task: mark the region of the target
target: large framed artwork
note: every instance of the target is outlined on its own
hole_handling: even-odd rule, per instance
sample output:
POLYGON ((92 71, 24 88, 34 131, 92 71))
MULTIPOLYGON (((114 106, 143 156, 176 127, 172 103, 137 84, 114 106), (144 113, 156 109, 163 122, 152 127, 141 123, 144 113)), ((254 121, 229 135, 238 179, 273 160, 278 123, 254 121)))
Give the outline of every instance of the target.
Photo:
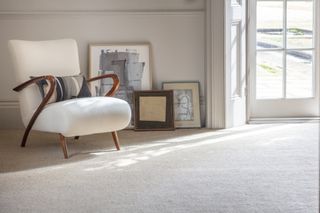
POLYGON ((163 82, 162 87, 166 90, 174 90, 174 103, 175 123, 176 127, 184 128, 195 127, 201 128, 200 114, 199 93, 199 82, 163 82))
MULTIPOLYGON (((116 74, 119 78, 120 82, 120 86, 114 97, 116 97, 125 100, 129 103, 133 110, 133 92, 137 90, 150 90, 152 87, 152 81, 150 69, 149 56, 150 48, 148 43, 131 44, 127 43, 122 44, 91 44, 89 47, 89 77, 92 77, 104 74, 116 74)), ((103 80, 92 82, 90 85, 93 96, 103 96, 113 85, 112 79, 101 79, 103 80)), ((134 122, 132 119, 131 124, 131 128, 134 122)))

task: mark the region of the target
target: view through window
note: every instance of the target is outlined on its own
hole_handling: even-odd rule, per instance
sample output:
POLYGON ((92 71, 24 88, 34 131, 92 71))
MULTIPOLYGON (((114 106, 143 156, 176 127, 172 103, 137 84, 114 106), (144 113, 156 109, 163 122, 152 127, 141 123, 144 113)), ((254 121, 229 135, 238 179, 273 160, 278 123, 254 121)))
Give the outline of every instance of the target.
POLYGON ((302 98, 309 98, 314 96, 314 68, 313 64, 314 52, 314 0, 257 0, 257 4, 256 43, 256 99, 279 99, 302 98))

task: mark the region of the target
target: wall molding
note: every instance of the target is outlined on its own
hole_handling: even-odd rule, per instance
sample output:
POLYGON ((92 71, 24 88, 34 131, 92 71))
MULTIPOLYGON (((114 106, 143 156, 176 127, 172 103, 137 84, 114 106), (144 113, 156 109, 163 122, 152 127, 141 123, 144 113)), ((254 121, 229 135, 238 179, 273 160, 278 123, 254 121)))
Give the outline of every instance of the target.
POLYGON ((0 129, 22 129, 23 127, 19 108, 19 104, 18 101, 6 100, 0 100, 0 129))
MULTIPOLYGON (((19 108, 19 101, 12 101, 0 100, 0 108, 19 108)), ((205 97, 206 96, 201 96, 199 97, 200 99, 200 105, 204 105, 206 104, 205 97)))
POLYGON ((205 10, 15 10, 17 11, 9 10, 0 10, 0 15, 55 15, 102 15, 121 16, 125 15, 136 16, 145 15, 152 16, 156 15, 157 16, 188 16, 203 15, 205 12, 205 10))
POLYGON ((14 101, 0 100, 0 109, 8 108, 11 109, 19 109, 19 103, 18 101, 14 101))

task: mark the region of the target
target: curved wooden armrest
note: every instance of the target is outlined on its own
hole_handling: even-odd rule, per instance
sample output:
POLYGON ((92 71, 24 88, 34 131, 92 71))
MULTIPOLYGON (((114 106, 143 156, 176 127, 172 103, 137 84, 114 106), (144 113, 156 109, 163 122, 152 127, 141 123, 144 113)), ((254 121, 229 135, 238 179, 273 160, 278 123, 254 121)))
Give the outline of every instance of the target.
POLYGON ((47 76, 42 76, 33 78, 19 85, 13 89, 14 91, 18 92, 22 90, 28 86, 41 80, 48 80, 50 84, 49 90, 47 94, 45 96, 40 104, 37 109, 32 116, 25 131, 25 132, 21 145, 22 146, 24 147, 29 133, 35 121, 53 94, 55 87, 55 79, 53 76, 49 75, 47 76))
POLYGON ((47 76, 43 76, 35 77, 19 85, 12 89, 17 92, 18 92, 22 90, 33 83, 35 83, 41 80, 47 80, 51 83, 50 85, 55 83, 54 78, 53 76, 49 75, 47 76))
POLYGON ((113 80, 113 85, 111 89, 104 95, 107 96, 114 96, 115 93, 118 89, 120 85, 120 82, 118 76, 115 74, 104 74, 106 75, 102 75, 88 79, 87 82, 89 82, 102 79, 105 78, 112 78, 113 80))

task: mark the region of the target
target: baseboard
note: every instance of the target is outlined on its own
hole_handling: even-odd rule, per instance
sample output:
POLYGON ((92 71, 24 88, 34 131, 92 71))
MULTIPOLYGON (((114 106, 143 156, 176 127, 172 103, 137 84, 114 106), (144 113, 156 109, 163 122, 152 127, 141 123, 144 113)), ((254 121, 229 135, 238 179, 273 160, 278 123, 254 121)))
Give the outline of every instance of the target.
MULTIPOLYGON (((19 105, 18 101, 0 101, 0 129, 19 129, 24 128, 21 118, 20 114, 19 105)), ((200 99, 201 123, 201 127, 205 127, 205 101, 203 96, 201 96, 200 99)))
POLYGON ((301 123, 310 122, 319 123, 320 121, 320 117, 293 117, 291 118, 251 118, 248 122, 248 124, 264 124, 281 123, 301 123))
POLYGON ((24 128, 22 122, 20 114, 19 105, 17 101, 0 101, 0 129, 20 129, 24 128))

